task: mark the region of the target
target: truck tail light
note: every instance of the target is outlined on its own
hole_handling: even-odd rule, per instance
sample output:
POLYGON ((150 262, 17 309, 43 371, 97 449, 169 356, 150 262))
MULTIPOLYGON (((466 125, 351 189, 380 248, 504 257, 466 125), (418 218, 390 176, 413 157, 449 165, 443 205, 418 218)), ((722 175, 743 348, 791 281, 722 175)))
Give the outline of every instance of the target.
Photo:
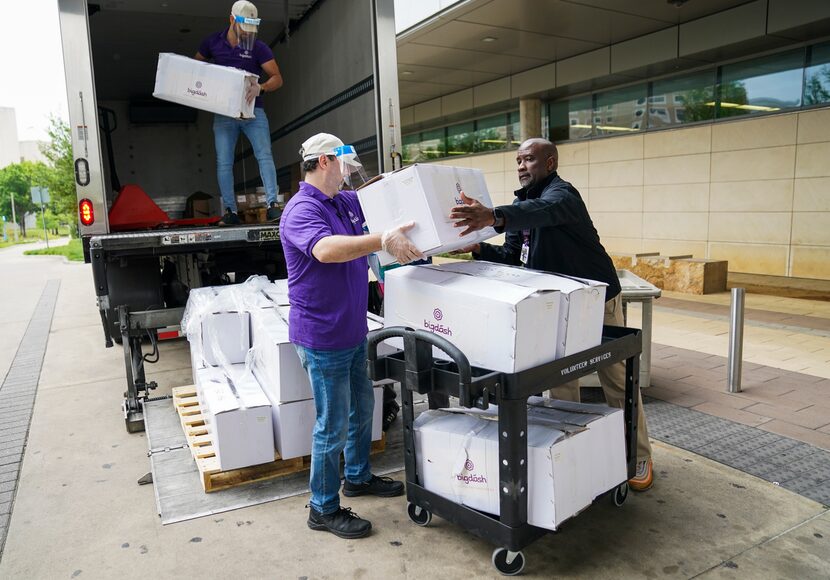
POLYGON ((95 219, 93 203, 88 199, 82 199, 79 203, 79 215, 81 224, 85 226, 89 226, 93 224, 95 219))

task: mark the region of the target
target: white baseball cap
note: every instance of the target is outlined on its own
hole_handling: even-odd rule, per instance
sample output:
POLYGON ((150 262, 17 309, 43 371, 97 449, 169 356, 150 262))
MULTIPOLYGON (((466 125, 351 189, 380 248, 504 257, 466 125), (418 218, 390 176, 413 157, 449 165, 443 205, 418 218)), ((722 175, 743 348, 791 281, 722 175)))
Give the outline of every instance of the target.
POLYGON ((321 155, 327 155, 332 156, 336 154, 336 149, 344 146, 344 142, 334 135, 326 133, 318 133, 308 139, 303 143, 299 152, 303 161, 316 159, 321 155))
MULTIPOLYGON (((258 12, 256 6, 251 2, 247 0, 238 0, 232 5, 231 14, 234 16, 241 16, 246 18, 257 19, 258 17, 258 12)), ((257 26, 252 24, 240 23, 242 30, 246 32, 257 32, 257 26)))

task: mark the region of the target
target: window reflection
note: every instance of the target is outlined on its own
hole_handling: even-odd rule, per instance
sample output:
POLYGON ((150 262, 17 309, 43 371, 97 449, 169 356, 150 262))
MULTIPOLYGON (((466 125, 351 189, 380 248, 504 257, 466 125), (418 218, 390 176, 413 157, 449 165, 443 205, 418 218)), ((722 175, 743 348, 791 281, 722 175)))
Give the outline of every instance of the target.
POLYGON ((709 104, 713 101, 714 89, 714 70, 652 82, 652 96, 648 98, 651 105, 663 105, 659 107, 651 107, 649 111, 648 128, 657 128, 690 122, 709 120, 714 119, 714 107, 709 104))
MULTIPOLYGON (((543 120, 547 136, 556 142, 635 132, 746 115, 770 113, 802 107, 830 103, 830 42, 808 47, 641 84, 547 103, 544 109, 543 120)), ((520 127, 518 110, 476 120, 403 136, 404 164, 451 156, 513 148, 520 144, 520 127)))
POLYGON ((815 105, 830 102, 830 44, 824 44, 811 47, 809 52, 808 65, 805 70, 804 79, 804 96, 803 101, 805 106, 815 105))
POLYGON ((638 131, 645 128, 645 118, 647 110, 647 85, 643 84, 596 94, 596 107, 594 111, 594 135, 610 135, 638 131))
POLYGON ((721 80, 718 86, 717 101, 709 104, 716 108, 716 118, 722 118, 761 113, 774 112, 789 108, 799 107, 801 103, 804 50, 798 50, 722 67, 721 80))

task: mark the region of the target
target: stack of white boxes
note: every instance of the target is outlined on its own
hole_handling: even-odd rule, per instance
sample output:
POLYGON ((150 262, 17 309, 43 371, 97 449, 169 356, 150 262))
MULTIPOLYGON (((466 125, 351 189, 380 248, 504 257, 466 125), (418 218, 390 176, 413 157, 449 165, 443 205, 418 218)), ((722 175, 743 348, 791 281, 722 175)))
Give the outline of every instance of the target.
MULTIPOLYGON (((293 345, 288 340, 288 296, 286 280, 269 283, 260 281, 233 286, 209 287, 192 290, 186 314, 188 339, 190 343, 193 375, 208 430, 211 435, 221 469, 226 470, 273 461, 277 451, 283 460, 311 454, 312 432, 317 415, 309 381, 293 345)), ((375 386, 372 440, 382 437, 382 388, 375 386)), ((383 324, 369 318, 370 331, 381 328, 383 324)))
POLYGON ((270 403, 251 373, 245 370, 244 365, 234 365, 241 368, 232 377, 213 367, 201 368, 194 373, 201 410, 221 470, 228 470, 274 461, 273 429, 270 403))
MULTIPOLYGON (((281 457, 285 459, 311 454, 312 432, 316 418, 316 411, 308 375, 303 368, 294 346, 289 342, 288 323, 289 306, 279 306, 273 309, 265 309, 252 313, 253 324, 252 328, 253 342, 251 368, 272 405, 275 443, 281 457)), ((375 387, 375 402, 373 416, 372 441, 382 437, 381 427, 382 397, 381 387, 375 387)))
MULTIPOLYGON (((566 520, 590 505, 596 497, 627 480, 625 455, 623 411, 600 405, 590 405, 532 398, 529 402, 527 439, 528 451, 528 477, 527 481, 528 523, 554 531, 566 520)), ((415 421, 416 452, 420 482, 426 489, 462 505, 496 515, 500 513, 499 440, 499 427, 492 410, 488 412, 425 411, 415 421)))
MULTIPOLYGON (((407 266, 387 271, 385 277, 385 325, 425 329, 443 337, 463 351, 472 365, 507 373, 519 372, 598 345, 601 341, 606 283, 563 277, 516 267, 477 261, 465 261, 432 266, 407 266)), ((390 343, 400 348, 401 340, 393 338, 390 343)), ((447 358, 437 348, 433 356, 447 358)))

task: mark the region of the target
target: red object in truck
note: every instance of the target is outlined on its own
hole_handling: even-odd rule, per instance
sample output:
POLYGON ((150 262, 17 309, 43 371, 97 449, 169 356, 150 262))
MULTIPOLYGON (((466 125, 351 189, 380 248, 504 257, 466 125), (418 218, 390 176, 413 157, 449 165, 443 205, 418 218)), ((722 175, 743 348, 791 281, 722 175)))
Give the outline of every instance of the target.
POLYGON ((217 223, 221 218, 217 217, 203 218, 171 219, 146 193, 140 186, 133 184, 128 184, 123 186, 115 199, 109 212, 109 223, 111 231, 125 231, 129 230, 211 225, 217 223))

